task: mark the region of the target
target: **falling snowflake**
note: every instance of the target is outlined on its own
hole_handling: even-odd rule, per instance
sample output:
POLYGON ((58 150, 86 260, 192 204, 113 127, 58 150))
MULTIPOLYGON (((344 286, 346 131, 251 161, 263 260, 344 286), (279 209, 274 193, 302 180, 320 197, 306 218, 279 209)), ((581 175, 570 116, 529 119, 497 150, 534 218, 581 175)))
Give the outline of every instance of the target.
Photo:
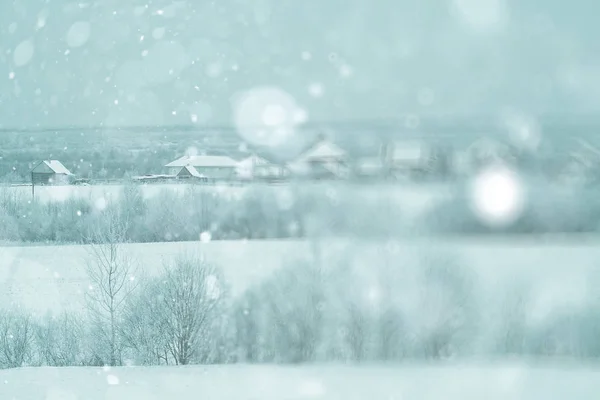
POLYGON ((321 84, 317 83, 313 83, 309 85, 308 91, 311 96, 316 97, 320 97, 323 95, 324 91, 323 87, 321 84))
POLYGON ((91 24, 86 21, 78 21, 73 24, 69 29, 67 33, 66 40, 68 46, 74 48, 83 46, 88 40, 90 36, 91 32, 91 24))
POLYGON ((18 45, 15 49, 13 53, 13 61, 15 66, 20 67, 24 66, 30 62, 33 57, 34 53, 34 45, 32 40, 25 40, 18 45))
POLYGON ((353 69, 348 65, 345 64, 340 67, 339 72, 341 76, 341 77, 346 78, 350 77, 353 73, 353 69))

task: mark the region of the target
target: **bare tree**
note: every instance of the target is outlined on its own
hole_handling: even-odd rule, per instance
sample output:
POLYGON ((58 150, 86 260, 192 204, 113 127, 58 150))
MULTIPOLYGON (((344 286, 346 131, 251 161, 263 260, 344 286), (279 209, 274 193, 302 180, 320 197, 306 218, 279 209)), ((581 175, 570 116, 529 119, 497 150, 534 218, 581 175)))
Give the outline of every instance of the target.
POLYGON ((165 265, 164 279, 159 284, 161 289, 159 298, 162 302, 161 329, 167 337, 166 346, 176 364, 181 365, 189 364, 193 360, 204 362, 210 361, 211 349, 215 342, 217 329, 216 324, 220 321, 219 314, 225 298, 226 290, 221 273, 217 267, 198 257, 180 256, 174 261, 165 265))
POLYGON ((126 240, 126 234, 128 225, 122 215, 113 209, 106 209, 102 216, 104 223, 97 224, 91 232, 90 241, 90 259, 87 263, 87 273, 90 283, 90 287, 86 294, 87 305, 94 328, 94 332, 99 345, 107 346, 108 350, 107 358, 110 365, 117 365, 121 364, 122 344, 119 327, 126 301, 138 285, 136 277, 137 269, 136 262, 124 251, 123 244, 126 240))
POLYGON ((33 335, 33 328, 31 318, 28 314, 11 311, 0 311, 0 367, 9 368, 14 368, 23 366, 29 361, 32 355, 33 335))
POLYGON ((133 351, 138 361, 143 364, 170 364, 185 365, 194 361, 203 362, 213 362, 221 356, 219 346, 223 344, 219 337, 223 334, 223 315, 225 315, 227 289, 219 269, 198 257, 180 254, 175 260, 165 263, 163 274, 145 281, 129 304, 125 311, 122 334, 125 345, 133 351))

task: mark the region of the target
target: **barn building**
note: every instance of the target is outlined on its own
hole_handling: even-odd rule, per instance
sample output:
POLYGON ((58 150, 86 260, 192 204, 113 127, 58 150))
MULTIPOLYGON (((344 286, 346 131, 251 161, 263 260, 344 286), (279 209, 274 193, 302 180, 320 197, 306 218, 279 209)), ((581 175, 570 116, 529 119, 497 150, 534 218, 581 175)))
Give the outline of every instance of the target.
POLYGON ((37 185, 66 184, 70 183, 70 179, 73 175, 59 160, 46 160, 39 163, 32 169, 31 174, 32 184, 37 185))

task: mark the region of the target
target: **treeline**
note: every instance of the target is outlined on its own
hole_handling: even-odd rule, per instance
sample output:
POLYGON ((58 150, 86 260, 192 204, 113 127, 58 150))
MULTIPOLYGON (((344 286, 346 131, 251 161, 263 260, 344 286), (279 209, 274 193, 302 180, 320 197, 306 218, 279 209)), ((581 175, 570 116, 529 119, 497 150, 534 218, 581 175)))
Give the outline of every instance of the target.
POLYGON ((300 216, 296 209, 277 206, 277 199, 270 190, 243 190, 238 188, 218 190, 212 187, 188 186, 182 193, 167 188, 148 198, 144 197, 140 185, 125 185, 116 199, 95 199, 72 198, 62 201, 32 201, 21 192, 8 188, 0 189, 0 240, 17 242, 52 243, 87 243, 91 241, 91 230, 105 221, 107 215, 117 215, 126 230, 122 240, 131 242, 197 241, 202 233, 210 232, 212 239, 267 238, 294 237, 303 236, 300 216))
POLYGON ((123 242, 195 241, 205 232, 213 239, 257 239, 306 237, 310 233, 348 234, 354 232, 366 235, 389 235, 406 230, 401 218, 403 209, 394 206, 389 196, 373 197, 371 192, 341 185, 291 186, 205 187, 198 185, 164 188, 158 193, 145 198, 141 185, 126 185, 114 199, 72 198, 62 201, 32 201, 22 192, 0 187, 0 241, 40 243, 88 243, 92 241, 91 232, 96 226, 105 224, 108 215, 116 217, 125 228, 123 242))
POLYGON ((0 366, 5 368, 25 366, 177 365, 219 363, 241 363, 368 362, 480 357, 557 357, 600 358, 600 302, 593 298, 577 307, 560 307, 540 313, 534 288, 525 286, 500 287, 485 291, 475 274, 450 254, 432 254, 417 258, 414 265, 397 265, 390 251, 388 262, 376 265, 361 265, 355 260, 342 257, 335 263, 324 265, 317 248, 310 257, 291 262, 241 295, 233 296, 219 268, 192 254, 183 254, 167 263, 162 274, 146 278, 136 275, 136 264, 118 246, 110 245, 95 246, 88 269, 90 285, 86 295, 86 312, 79 314, 68 312, 40 317, 15 306, 0 313, 0 366))
POLYGON ((199 241, 200 234, 207 233, 213 239, 259 239, 311 237, 317 235, 333 235, 371 237, 383 237, 424 234, 547 233, 599 232, 600 225, 600 191, 594 187, 568 188, 537 184, 531 186, 526 194, 524 210, 515 223, 502 229, 492 228, 477 218, 471 207, 468 189, 457 185, 451 189, 423 189, 399 185, 355 185, 338 183, 279 186, 259 185, 244 187, 205 187, 198 185, 181 186, 179 191, 166 187, 157 194, 145 197, 140 186, 134 185, 124 186, 120 194, 113 199, 73 198, 62 201, 33 201, 21 191, 10 188, 0 188, 0 241, 40 243, 90 243, 92 229, 106 219, 106 215, 118 215, 126 229, 123 240, 130 242, 199 241), (423 191, 432 190, 433 196, 414 195, 411 190, 423 191))

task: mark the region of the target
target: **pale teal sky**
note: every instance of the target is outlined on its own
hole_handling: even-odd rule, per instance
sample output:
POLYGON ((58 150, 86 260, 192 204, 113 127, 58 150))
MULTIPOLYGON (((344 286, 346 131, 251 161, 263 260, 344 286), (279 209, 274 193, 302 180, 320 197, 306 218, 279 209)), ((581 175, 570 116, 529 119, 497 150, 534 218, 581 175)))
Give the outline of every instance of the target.
POLYGON ((526 113, 587 113, 600 111, 600 30, 597 20, 600 10, 598 1, 528 0, 231 0, 206 1, 198 0, 165 1, 119 0, 83 1, 8 0, 0 2, 0 127, 21 127, 110 124, 119 125, 199 123, 232 124, 232 98, 242 92, 270 85, 287 92, 310 120, 345 120, 355 118, 389 118, 405 113, 493 113, 507 107, 526 113))

